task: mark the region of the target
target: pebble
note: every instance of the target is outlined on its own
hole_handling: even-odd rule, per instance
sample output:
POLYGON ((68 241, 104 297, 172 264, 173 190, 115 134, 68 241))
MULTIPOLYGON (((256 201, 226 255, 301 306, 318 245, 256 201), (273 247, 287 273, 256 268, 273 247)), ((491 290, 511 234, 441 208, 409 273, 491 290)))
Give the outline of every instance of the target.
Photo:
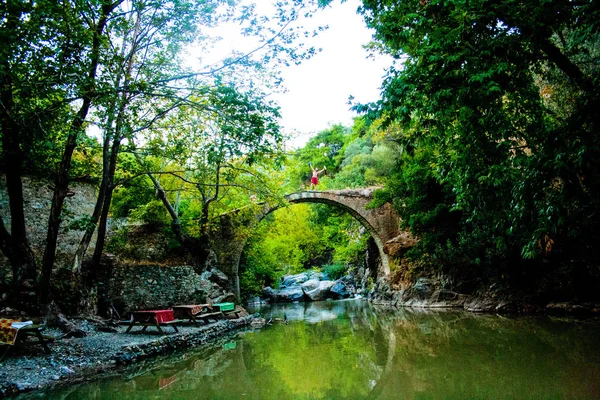
POLYGON ((76 372, 75 371, 68 367, 64 366, 62 366, 61 369, 61 371, 68 374, 72 374, 76 372))
POLYGON ((67 383, 73 378, 81 376, 91 377, 98 376, 100 370, 124 364, 129 364, 177 349, 205 343, 210 340, 221 336, 237 328, 248 325, 254 317, 248 317, 235 320, 226 320, 199 328, 194 326, 182 326, 180 334, 161 336, 154 333, 130 335, 124 334, 125 327, 120 327, 120 333, 112 334, 100 333, 90 329, 90 334, 86 337, 77 339, 57 340, 49 345, 53 355, 47 356, 39 346, 34 345, 16 349, 2 362, 0 370, 0 397, 38 388, 42 390, 54 385, 60 380, 67 383), (31 373, 33 369, 38 373, 31 373), (61 376, 67 378, 61 380, 61 376))

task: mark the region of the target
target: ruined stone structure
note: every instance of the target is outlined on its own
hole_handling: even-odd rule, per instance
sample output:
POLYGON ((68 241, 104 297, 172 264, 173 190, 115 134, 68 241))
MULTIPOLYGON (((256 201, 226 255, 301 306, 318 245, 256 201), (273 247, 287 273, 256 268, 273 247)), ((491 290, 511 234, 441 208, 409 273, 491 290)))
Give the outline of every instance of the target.
MULTIPOLYGON (((380 207, 371 209, 366 207, 373 199, 373 193, 378 188, 362 188, 356 189, 321 191, 307 191, 294 193, 284 196, 289 203, 322 203, 341 208, 346 211, 360 222, 372 236, 378 248, 381 262, 380 274, 389 274, 391 262, 402 255, 405 249, 412 246, 417 241, 406 231, 400 229, 400 218, 391 204, 387 203, 380 207)), ((239 281, 238 270, 240 258, 246 242, 253 229, 266 215, 282 206, 265 204, 260 205, 257 211, 241 210, 220 216, 218 227, 213 233, 213 247, 217 254, 220 268, 229 276, 236 294, 239 298, 239 281)))

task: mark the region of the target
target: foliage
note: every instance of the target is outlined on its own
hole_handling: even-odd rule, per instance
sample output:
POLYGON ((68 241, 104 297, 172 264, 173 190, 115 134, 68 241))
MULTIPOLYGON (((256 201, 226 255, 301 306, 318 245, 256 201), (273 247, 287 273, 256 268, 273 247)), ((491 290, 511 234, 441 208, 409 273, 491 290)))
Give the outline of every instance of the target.
POLYGON ((148 224, 154 224, 163 225, 167 223, 168 219, 167 213, 162 203, 158 200, 153 200, 145 204, 139 206, 131 210, 129 214, 129 218, 133 221, 139 221, 148 224))
POLYGON ((340 278, 345 274, 347 270, 347 266, 343 264, 329 264, 322 266, 322 272, 326 274, 328 278, 332 280, 336 280, 340 278))
POLYGON ((297 204, 273 213, 262 222, 249 240, 244 252, 241 283, 242 292, 246 294, 260 293, 263 287, 277 283, 284 274, 296 274, 307 270, 324 269, 332 280, 345 274, 349 266, 359 263, 364 253, 368 236, 361 225, 349 215, 329 206, 317 204, 297 204))
POLYGON ((591 5, 554 1, 515 2, 511 1, 424 1, 382 2, 365 0, 361 10, 369 26, 375 29, 376 47, 394 56, 400 65, 390 70, 384 82, 382 99, 374 104, 357 106, 372 121, 380 121, 386 137, 398 143, 403 153, 380 198, 394 201, 406 224, 421 237, 420 254, 429 254, 446 263, 489 264, 508 258, 532 258, 573 255, 592 256, 598 230, 598 157, 600 149, 598 130, 598 68, 598 31, 593 19, 598 16, 598 8, 591 5))
POLYGON ((113 195, 111 211, 114 218, 124 218, 129 216, 131 211, 148 203, 155 198, 154 191, 150 188, 149 184, 145 182, 146 178, 140 177, 116 188, 113 195))

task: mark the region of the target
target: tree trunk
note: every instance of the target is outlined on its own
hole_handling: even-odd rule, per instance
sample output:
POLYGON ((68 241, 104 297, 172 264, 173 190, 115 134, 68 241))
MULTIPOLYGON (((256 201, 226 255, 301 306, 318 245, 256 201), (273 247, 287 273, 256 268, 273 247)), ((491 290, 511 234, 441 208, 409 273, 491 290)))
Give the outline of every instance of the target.
MULTIPOLYGON (((206 262, 208 259, 212 250, 210 243, 206 234, 206 225, 208 213, 203 210, 203 216, 200 221, 201 227, 201 234, 200 238, 194 238, 184 234, 182 230, 181 222, 177 212, 168 199, 165 190, 153 174, 149 173, 148 175, 152 181, 156 190, 157 196, 162 202, 172 219, 171 226, 177 240, 191 255, 196 272, 200 273, 204 272, 206 262)), ((141 160, 138 156, 138 162, 143 165, 141 160)))
POLYGON ((57 305, 53 302, 52 302, 46 306, 46 314, 45 318, 46 322, 50 327, 55 326, 61 329, 64 334, 63 337, 78 337, 78 338, 87 336, 86 332, 82 330, 77 327, 66 318, 60 311, 57 305))
POLYGON ((62 210, 65 199, 69 194, 69 175, 73 153, 77 144, 77 139, 83 131, 83 125, 94 97, 96 73, 99 61, 100 45, 100 38, 107 22, 107 18, 118 3, 102 6, 102 14, 93 32, 94 37, 90 57, 91 61, 86 85, 83 89, 82 99, 83 103, 71 125, 56 178, 48 226, 42 269, 41 294, 40 299, 41 304, 48 304, 50 293, 50 280, 55 258, 59 228, 60 228, 62 210))
MULTIPOLYGON (((111 143, 110 138, 113 136, 106 132, 105 132, 103 144, 103 165, 102 170, 103 174, 96 203, 92 214, 89 226, 87 226, 83 236, 80 241, 79 245, 74 257, 72 264, 72 269, 73 277, 76 282, 79 279, 84 258, 94 233, 97 227, 109 183, 108 174, 110 159, 110 153, 111 143)), ((109 118, 107 124, 109 131, 113 121, 111 110, 114 111, 114 107, 110 107, 108 114, 109 118)))
MULTIPOLYGON (((99 211, 96 244, 91 262, 82 271, 82 281, 81 290, 98 296, 98 279, 100 275, 100 266, 106 238, 107 222, 114 189, 114 179, 123 133, 126 108, 130 100, 127 94, 123 93, 120 97, 115 127, 112 135, 108 134, 104 144, 103 161, 102 198, 99 197, 95 211, 99 211), (110 150, 106 149, 112 136, 112 143, 110 150)), ((125 71, 115 79, 115 87, 129 87, 130 77, 133 66, 134 58, 141 18, 137 13, 135 28, 131 40, 131 50, 125 71), (121 86, 120 82, 124 76, 125 78, 121 86)), ((114 102, 108 110, 109 128, 112 124, 112 118, 115 108, 114 102)), ((125 52, 125 46, 122 47, 122 56, 125 52)), ((95 306, 101 302, 98 297, 98 302, 95 306)))
POLYGON ((107 222, 114 189, 114 176, 117 164, 117 160, 121 139, 119 138, 114 140, 111 156, 108 179, 108 185, 106 191, 104 202, 98 226, 98 231, 95 249, 90 266, 90 271, 96 271, 99 267, 105 243, 107 228, 107 222))
POLYGON ((27 238, 23 204, 22 170, 23 156, 20 144, 21 137, 19 127, 14 120, 11 113, 14 109, 14 104, 12 92, 12 82, 10 66, 7 60, 2 60, 3 73, 0 84, 0 99, 2 103, 0 110, 0 128, 2 132, 2 151, 5 165, 9 167, 5 169, 7 193, 9 198, 11 221, 11 230, 9 234, 3 222, 0 231, 0 247, 12 264, 13 274, 13 286, 16 291, 26 279, 36 279, 36 269, 35 260, 27 238))

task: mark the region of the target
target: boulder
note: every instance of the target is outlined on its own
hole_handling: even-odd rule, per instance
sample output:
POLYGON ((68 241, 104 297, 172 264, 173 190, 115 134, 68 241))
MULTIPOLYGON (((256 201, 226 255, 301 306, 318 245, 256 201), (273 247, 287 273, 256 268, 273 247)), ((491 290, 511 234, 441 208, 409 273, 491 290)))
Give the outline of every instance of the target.
POLYGON ((304 293, 300 285, 295 286, 287 288, 283 288, 279 290, 276 290, 270 287, 264 288, 263 293, 265 297, 269 299, 273 302, 287 302, 302 301, 304 297, 304 293))
POLYGON ((283 276, 282 279, 281 287, 291 287, 300 285, 309 280, 309 276, 305 273, 301 273, 301 274, 283 276))
POLYGON ((312 279, 302 283, 302 290, 306 291, 305 292, 314 290, 315 289, 319 287, 320 283, 320 281, 315 279, 312 279))
POLYGON ((224 294, 212 299, 212 303, 218 303, 231 302, 235 302, 236 298, 234 294, 232 293, 224 293, 224 294))
POLYGON ((262 328, 265 324, 266 326, 267 321, 266 319, 259 317, 255 317, 250 324, 251 327, 254 328, 262 328))
POLYGON ((227 293, 220 286, 213 282, 208 280, 201 280, 196 288, 196 294, 199 296, 206 297, 207 299, 211 299, 215 302, 214 300, 223 296, 227 293))
POLYGON ((229 279, 225 273, 224 273, 218 269, 213 267, 210 271, 210 276, 207 278, 211 281, 219 285, 220 287, 225 288, 229 286, 229 279))
POLYGON ((334 298, 347 298, 351 295, 345 283, 341 280, 336 280, 330 290, 334 298))
POLYGON ((311 271, 308 275, 308 280, 328 280, 327 275, 321 272, 317 272, 311 271))
POLYGON ((294 275, 287 275, 283 277, 279 290, 268 287, 264 289, 264 296, 268 299, 274 302, 315 301, 329 299, 337 299, 350 297, 356 292, 352 286, 350 277, 344 277, 336 281, 324 280, 325 274, 313 271, 294 275))
POLYGON ((418 278, 412 288, 414 292, 416 297, 420 299, 426 299, 430 297, 433 293, 435 289, 431 280, 427 278, 418 278))
POLYGON ((332 297, 330 290, 334 285, 334 281, 325 281, 309 280, 302 285, 302 289, 304 293, 310 300, 315 301, 324 300, 332 297))

